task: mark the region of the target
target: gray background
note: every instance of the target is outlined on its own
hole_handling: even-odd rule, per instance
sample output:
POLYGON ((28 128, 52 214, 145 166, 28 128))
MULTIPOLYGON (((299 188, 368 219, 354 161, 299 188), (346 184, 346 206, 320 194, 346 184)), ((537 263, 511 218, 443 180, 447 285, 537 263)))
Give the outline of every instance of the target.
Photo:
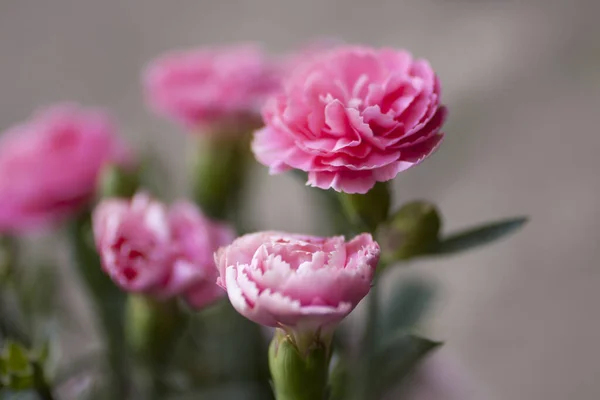
MULTIPOLYGON (((316 36, 335 36, 350 42, 407 47, 418 56, 429 58, 441 77, 450 114, 446 141, 436 156, 397 179, 397 202, 424 197, 439 203, 450 229, 492 218, 528 213, 533 219, 523 232, 499 244, 449 259, 416 263, 410 268, 430 276, 443 288, 430 329, 435 336, 448 342, 448 347, 493 400, 595 400, 600 398, 600 325, 595 305, 600 301, 600 269, 597 252, 600 235, 600 182, 598 171, 600 92, 600 2, 577 0, 564 1, 456 0, 371 1, 181 0, 1 0, 0 5, 0 127, 6 127, 28 116, 33 109, 61 99, 111 107, 120 119, 125 134, 135 145, 158 148, 171 177, 168 183, 173 195, 183 195, 185 135, 146 112, 139 87, 139 69, 151 58, 169 48, 259 39, 274 51, 282 51, 316 36)), ((250 205, 262 227, 311 232, 316 227, 317 217, 307 218, 306 190, 288 177, 266 178, 266 169, 258 169, 254 175, 255 198, 250 205)))

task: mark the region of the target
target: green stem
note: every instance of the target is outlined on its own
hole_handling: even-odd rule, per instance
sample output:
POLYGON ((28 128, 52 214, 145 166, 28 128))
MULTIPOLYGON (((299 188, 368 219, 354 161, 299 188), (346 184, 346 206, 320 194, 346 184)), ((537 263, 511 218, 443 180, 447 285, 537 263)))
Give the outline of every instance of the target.
POLYGON ((86 213, 80 216, 68 226, 68 235, 69 243, 77 269, 82 280, 86 286, 97 312, 98 320, 105 335, 106 345, 108 370, 110 377, 111 390, 115 398, 122 399, 126 398, 129 384, 129 371, 127 365, 127 350, 125 340, 124 315, 126 295, 116 287, 110 279, 102 270, 98 254, 92 244, 91 232, 90 215, 86 213))
POLYGON ((361 349, 364 369, 362 374, 364 381, 361 395, 361 399, 366 400, 371 400, 371 393, 370 382, 373 380, 369 377, 376 371, 376 367, 373 363, 373 358, 372 356, 375 352, 377 341, 377 332, 379 324, 379 293, 377 281, 379 275, 376 275, 373 281, 373 286, 367 298, 367 320, 361 349))
POLYGON ((194 196, 197 202, 202 208, 203 212, 212 218, 222 220, 232 219, 237 223, 239 218, 239 207, 243 185, 247 171, 249 155, 249 139, 243 134, 232 137, 230 133, 225 133, 221 136, 217 133, 199 140, 197 152, 194 156, 194 196))
POLYGON ((43 369, 38 363, 33 364, 34 372, 35 391, 38 396, 41 400, 54 400, 55 398, 53 394, 50 386, 44 376, 43 369))
MULTIPOLYGON (((248 132, 215 132, 200 139, 194 158, 193 181, 195 201, 206 215, 216 220, 233 222, 239 234, 245 231, 240 213, 243 186, 247 175, 251 158, 250 142, 252 126, 248 126, 248 132)), ((266 344, 259 326, 249 321, 234 310, 228 303, 223 308, 215 309, 215 313, 201 315, 206 330, 203 334, 205 338, 218 334, 218 340, 226 344, 218 354, 218 359, 211 363, 211 369, 228 381, 252 381, 257 383, 261 393, 266 393, 259 398, 271 398, 266 344)), ((212 353, 216 348, 212 346, 207 352, 212 353)))
POLYGON ((146 371, 149 382, 149 398, 158 400, 166 398, 169 388, 163 376, 169 371, 172 355, 187 323, 186 317, 180 308, 176 300, 159 301, 151 298, 139 295, 130 295, 128 299, 127 316, 127 338, 130 345, 136 354, 137 360, 146 371))

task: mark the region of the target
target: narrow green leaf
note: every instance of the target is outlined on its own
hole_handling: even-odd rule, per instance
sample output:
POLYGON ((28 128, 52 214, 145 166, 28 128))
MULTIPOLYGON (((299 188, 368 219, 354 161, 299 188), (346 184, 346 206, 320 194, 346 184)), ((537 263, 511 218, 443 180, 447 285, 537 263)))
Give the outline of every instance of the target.
POLYGON ((415 327, 419 322, 428 309, 434 297, 435 289, 432 284, 420 278, 413 277, 404 279, 394 288, 392 296, 382 311, 380 337, 392 337, 396 332, 408 330, 415 327))
POLYGON ((425 357, 432 351, 442 344, 441 343, 411 334, 405 333, 400 333, 392 338, 380 347, 374 355, 374 365, 378 366, 377 371, 373 371, 370 375, 369 382, 374 398, 378 398, 387 390, 408 376, 421 361, 425 357))
POLYGON ((438 245, 431 251, 431 254, 449 254, 456 253, 487 244, 500 239, 515 232, 523 226, 527 221, 527 217, 516 217, 468 229, 448 236, 440 241, 438 245))

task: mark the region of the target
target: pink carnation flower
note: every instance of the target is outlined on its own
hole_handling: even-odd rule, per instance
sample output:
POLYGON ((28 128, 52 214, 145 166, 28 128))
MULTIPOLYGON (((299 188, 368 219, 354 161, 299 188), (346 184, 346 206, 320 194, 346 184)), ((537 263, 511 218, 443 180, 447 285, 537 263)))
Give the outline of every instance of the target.
POLYGON ((194 50, 170 53, 150 63, 143 77, 147 100, 156 112, 193 128, 203 125, 253 123, 260 118, 260 110, 267 96, 279 88, 280 74, 277 67, 258 46, 249 44, 217 48, 202 48, 194 50))
POLYGON ((131 201, 120 199, 111 199, 101 202, 95 210, 93 216, 93 225, 96 244, 101 257, 103 268, 116 284, 126 291, 142 293, 161 299, 166 299, 181 295, 194 307, 201 308, 221 297, 224 293, 215 283, 218 273, 214 265, 213 252, 220 246, 230 243, 234 237, 234 233, 228 226, 211 221, 204 217, 193 204, 180 201, 169 208, 143 194, 137 194, 131 201))
POLYGON ((326 53, 295 69, 285 82, 283 92, 271 98, 263 110, 264 128, 256 132, 252 147, 258 161, 270 167, 271 173, 279 173, 291 169, 299 169, 308 172, 307 184, 324 189, 330 188, 349 193, 366 193, 376 182, 392 180, 398 173, 419 163, 436 149, 443 137, 440 130, 446 114, 445 108, 440 105, 440 83, 427 61, 413 59, 408 52, 388 49, 377 50, 361 47, 343 47, 326 53))
POLYGON ((116 137, 116 130, 109 118, 103 111, 83 108, 74 104, 62 104, 42 111, 34 115, 29 121, 13 127, 3 134, 0 143, 0 231, 19 231, 28 230, 58 220, 75 211, 90 200, 95 191, 98 175, 104 165, 112 162, 123 163, 128 162, 129 155, 124 146, 116 137))
POLYGON ((343 318, 348 315, 369 291, 381 249, 369 234, 362 234, 347 242, 341 237, 325 238, 290 234, 279 232, 260 232, 239 237, 229 246, 219 249, 215 256, 220 275, 217 281, 219 285, 226 289, 230 300, 235 309, 249 319, 263 325, 283 328, 299 340, 332 331, 343 318))

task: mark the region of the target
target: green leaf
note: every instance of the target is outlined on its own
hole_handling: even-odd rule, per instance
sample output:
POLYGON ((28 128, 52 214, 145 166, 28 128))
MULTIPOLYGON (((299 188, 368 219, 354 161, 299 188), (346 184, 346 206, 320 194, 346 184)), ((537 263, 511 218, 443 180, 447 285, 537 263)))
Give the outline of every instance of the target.
POLYGON ((0 355, 0 377, 1 385, 14 390, 24 390, 34 387, 34 369, 29 359, 28 352, 22 345, 12 341, 6 341, 0 355))
POLYGON ((3 351, 2 357, 1 357, 4 361, 9 373, 13 373, 26 372, 30 367, 30 365, 26 349, 20 345, 14 342, 7 342, 3 351))
POLYGON ((516 217, 468 229, 448 236, 440 241, 438 245, 431 251, 431 254, 451 254, 456 253, 487 244, 500 239, 515 232, 523 226, 527 221, 527 217, 516 217))
POLYGON ((400 331, 405 331, 415 327, 428 309, 434 297, 435 290, 432 284, 422 279, 413 277, 404 279, 394 288, 393 293, 382 313, 380 335, 383 337, 389 337, 400 331))
POLYGON ((11 388, 11 389, 19 391, 23 390, 32 389, 34 386, 34 377, 32 373, 28 374, 25 373, 21 374, 14 374, 8 376, 8 383, 7 387, 11 388))
POLYGON ((373 394, 373 398, 379 398, 388 389, 392 387, 408 376, 419 363, 432 351, 442 344, 441 343, 411 334, 407 333, 399 333, 381 346, 373 356, 374 360, 373 365, 377 365, 377 370, 371 373, 369 379, 369 384, 373 394))

